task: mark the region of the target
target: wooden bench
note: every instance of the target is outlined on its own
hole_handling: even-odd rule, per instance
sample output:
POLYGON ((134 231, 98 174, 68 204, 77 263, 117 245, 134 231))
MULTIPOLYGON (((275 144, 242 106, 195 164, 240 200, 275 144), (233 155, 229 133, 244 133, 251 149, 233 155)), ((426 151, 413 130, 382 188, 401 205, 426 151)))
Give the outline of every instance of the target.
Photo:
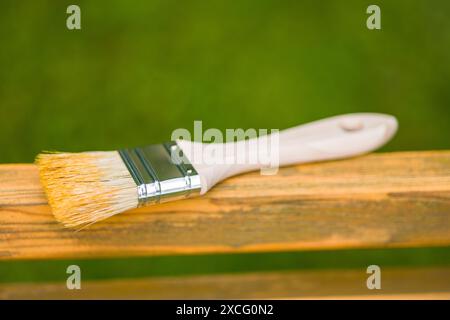
MULTIPOLYGON (((88 259, 174 255, 301 251, 386 248, 450 247, 450 151, 431 151, 426 152, 402 152, 373 154, 348 160, 294 166, 281 169, 277 176, 261 176, 256 172, 232 178, 218 185, 204 197, 141 208, 118 215, 80 232, 65 229, 54 220, 39 183, 36 165, 29 164, 0 165, 0 262, 66 259, 88 259)), ((415 267, 391 266, 382 269, 382 290, 368 290, 366 286, 366 270, 347 268, 332 268, 294 270, 152 277, 137 279, 113 279, 84 281, 82 290, 67 290, 65 282, 24 283, 19 279, 13 282, 0 282, 0 298, 283 298, 450 298, 450 265, 444 264, 415 267)))

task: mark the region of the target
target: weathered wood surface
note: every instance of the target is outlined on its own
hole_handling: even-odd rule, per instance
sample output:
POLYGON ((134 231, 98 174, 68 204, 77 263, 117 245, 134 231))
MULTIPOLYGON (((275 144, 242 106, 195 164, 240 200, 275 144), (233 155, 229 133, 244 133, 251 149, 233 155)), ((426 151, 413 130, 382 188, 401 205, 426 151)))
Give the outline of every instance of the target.
POLYGON ((296 166, 280 169, 277 176, 260 176, 257 172, 232 178, 220 184, 203 197, 142 208, 118 215, 81 232, 65 229, 54 220, 41 188, 36 167, 30 164, 0 165, 0 259, 35 259, 58 258, 136 256, 183 253, 236 252, 353 248, 382 247, 450 246, 450 151, 406 152, 377 154, 346 160, 296 166))
POLYGON ((188 276, 136 279, 127 279, 92 281, 81 281, 81 290, 67 290, 65 280, 57 283, 9 284, 0 284, 0 299, 347 299, 450 299, 450 267, 414 268, 391 268, 381 268, 381 290, 368 290, 366 283, 368 276, 365 269, 333 270, 311 270, 259 273, 188 276))

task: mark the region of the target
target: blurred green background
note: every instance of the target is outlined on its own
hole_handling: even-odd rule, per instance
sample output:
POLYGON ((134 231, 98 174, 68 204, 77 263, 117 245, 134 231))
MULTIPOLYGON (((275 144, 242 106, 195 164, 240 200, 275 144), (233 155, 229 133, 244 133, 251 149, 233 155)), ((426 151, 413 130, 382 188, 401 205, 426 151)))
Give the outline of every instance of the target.
MULTIPOLYGON (((398 116, 400 129, 393 141, 384 147, 383 151, 438 149, 450 149, 450 0, 379 0, 375 2, 358 0, 285 0, 210 0, 206 1, 138 0, 81 1, 1 0, 0 8, 0 162, 31 162, 40 150, 82 151, 87 150, 107 150, 166 141, 174 129, 182 127, 192 129, 194 120, 203 120, 203 128, 285 128, 316 119, 347 112, 383 112, 398 116), (80 5, 82 30, 69 31, 66 27, 66 9, 69 4, 80 5), (381 6, 382 30, 366 29, 366 9, 371 3, 381 6)), ((356 262, 361 253, 339 251, 313 254, 228 255, 201 257, 190 261, 205 272, 226 271, 227 267, 256 265, 271 268, 323 267, 356 262), (328 255, 326 262, 317 256, 328 255)), ((399 259, 390 251, 378 251, 377 256, 391 261, 416 263, 449 261, 449 251, 429 249, 420 252, 406 250, 399 259)), ((0 263, 0 281, 38 280, 43 275, 36 263, 0 263)), ((184 261, 189 258, 176 257, 147 260, 131 259, 120 262, 128 268, 151 273, 153 263, 166 270, 179 267, 174 273, 182 273, 184 261)), ((108 262, 98 262, 99 270, 108 262)))

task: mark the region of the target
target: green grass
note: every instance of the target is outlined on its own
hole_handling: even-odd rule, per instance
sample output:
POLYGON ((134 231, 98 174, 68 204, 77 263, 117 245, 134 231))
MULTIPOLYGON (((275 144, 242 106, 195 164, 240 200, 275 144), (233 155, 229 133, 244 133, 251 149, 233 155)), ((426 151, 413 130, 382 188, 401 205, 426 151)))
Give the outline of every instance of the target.
MULTIPOLYGON (((200 1, 146 0, 76 1, 82 12, 82 31, 70 31, 65 28, 66 7, 74 1, 26 0, 1 0, 0 7, 0 162, 31 162, 40 150, 109 150, 170 140, 171 131, 180 127, 192 130, 194 120, 203 120, 203 128, 285 128, 323 117, 350 112, 386 112, 398 117, 400 129, 396 137, 383 151, 406 150, 449 149, 450 89, 450 2, 446 0, 377 0, 382 12, 382 31, 369 31, 365 26, 367 6, 373 2, 358 0, 285 0, 200 1)), ((155 263, 162 269, 183 271, 185 262, 197 259, 206 273, 221 270, 222 258, 174 257, 150 259, 147 265, 126 259, 119 269, 129 274, 146 270, 155 263)), ((46 271, 47 261, 0 264, 0 280, 38 280, 46 271)), ((259 267, 259 255, 226 256, 232 265, 245 269, 259 267)), ((298 268, 297 255, 267 255, 274 267, 298 268)), ((358 260, 359 252, 346 254, 341 251, 322 264, 331 266, 358 260)), ((115 263, 86 262, 95 276, 112 273, 115 263)), ((420 259, 432 263, 433 259, 424 250, 420 259)))
POLYGON ((294 252, 271 253, 203 255, 171 256, 149 257, 143 258, 83 260, 19 261, 0 262, 0 282, 30 282, 64 281, 67 277, 66 270, 69 265, 75 264, 81 267, 83 280, 101 279, 134 278, 165 276, 173 276, 207 274, 285 270, 326 269, 358 269, 365 270, 370 265, 375 264, 384 267, 406 266, 410 267, 433 266, 450 266, 450 248, 421 248, 419 249, 380 249, 294 252))
POLYGON ((450 11, 450 2, 443 0, 424 1, 420 0, 376 1, 382 10, 382 31, 369 31, 365 26, 367 1, 296 1, 250 0, 136 1, 112 0, 107 4, 96 1, 78 1, 82 12, 82 31, 70 31, 65 28, 66 8, 70 1, 21 1, 5 0, 0 3, 0 34, 3 44, 0 53, 0 132, 0 162, 31 162, 42 149, 75 151, 119 148, 169 140, 173 129, 181 127, 191 129, 195 120, 203 120, 205 128, 284 128, 315 119, 341 113, 363 111, 387 112, 398 116, 401 131, 384 150, 449 149, 450 84, 450 22, 446 13, 450 11))

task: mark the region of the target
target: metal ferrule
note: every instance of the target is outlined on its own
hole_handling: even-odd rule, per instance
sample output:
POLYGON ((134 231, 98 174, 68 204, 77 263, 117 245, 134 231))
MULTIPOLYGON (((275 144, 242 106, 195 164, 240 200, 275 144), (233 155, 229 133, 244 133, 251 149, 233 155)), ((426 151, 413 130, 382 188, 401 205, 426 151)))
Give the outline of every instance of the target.
POLYGON ((201 189, 200 177, 189 161, 183 154, 181 149, 174 141, 165 143, 138 148, 118 150, 120 155, 134 180, 136 184, 139 203, 138 206, 175 200, 192 196, 199 194, 201 189))

